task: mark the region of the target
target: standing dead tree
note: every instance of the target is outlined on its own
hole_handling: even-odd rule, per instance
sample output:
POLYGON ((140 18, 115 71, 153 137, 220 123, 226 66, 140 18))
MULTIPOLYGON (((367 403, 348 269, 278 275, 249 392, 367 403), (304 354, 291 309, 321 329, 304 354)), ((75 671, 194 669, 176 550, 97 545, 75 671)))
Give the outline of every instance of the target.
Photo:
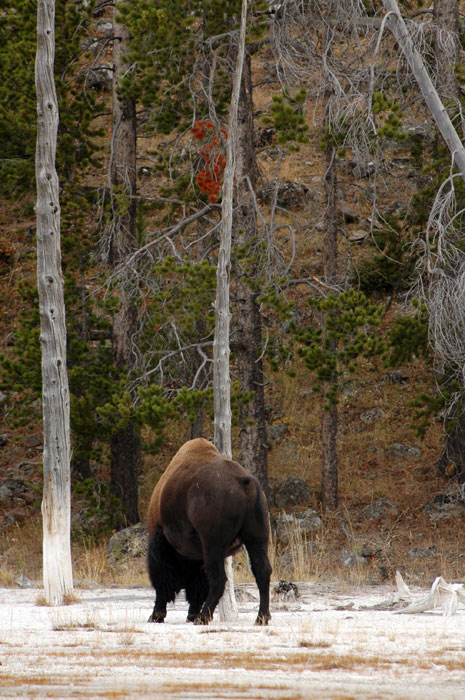
POLYGON ((398 42, 401 49, 404 54, 413 73, 427 105, 451 153, 454 162, 458 168, 465 181, 465 149, 451 121, 446 108, 441 100, 419 53, 416 49, 401 15, 395 0, 383 0, 383 4, 387 12, 386 23, 398 42))
MULTIPOLYGON (((228 458, 232 458, 231 433, 231 421, 229 348, 230 322, 230 296, 229 292, 231 260, 231 241, 232 237, 234 182, 236 170, 236 153, 238 134, 238 112, 245 54, 245 41, 247 21, 247 0, 243 0, 242 4, 240 34, 238 40, 237 57, 231 98, 227 145, 227 157, 223 183, 222 216, 217 268, 217 289, 215 307, 216 319, 213 352, 214 420, 214 442, 219 451, 228 458)), ((225 620, 237 617, 237 606, 235 600, 232 573, 232 560, 229 556, 225 563, 227 581, 224 594, 219 607, 220 617, 225 620)))
POLYGON ((66 362, 66 334, 64 293, 61 266, 59 184, 55 165, 58 123, 59 117, 54 75, 55 35, 55 0, 39 0, 37 18, 37 53, 36 57, 37 125, 36 172, 37 192, 37 270, 40 312, 42 360, 43 422, 44 446, 43 457, 44 485, 42 506, 43 522, 43 576, 46 601, 50 604, 59 605, 73 590, 70 532, 71 525, 69 392, 66 362))
POLYGON ((446 386, 448 395, 444 413, 445 425, 453 426, 447 435, 445 451, 439 467, 452 463, 461 475, 465 469, 462 426, 463 412, 463 396, 465 384, 465 338, 463 334, 465 299, 465 256, 462 249, 464 212, 457 205, 455 186, 457 178, 465 179, 465 150, 451 118, 458 106, 458 86, 454 71, 458 55, 458 4, 452 0, 436 0, 434 7, 434 42, 437 66, 437 78, 434 84, 414 43, 395 0, 382 0, 387 13, 386 23, 398 42, 414 75, 427 106, 450 152, 451 162, 449 175, 439 188, 430 212, 418 265, 419 269, 416 292, 426 304, 429 312, 429 336, 431 345, 440 364, 441 385, 446 386), (451 392, 449 388, 455 380, 459 389, 451 392))

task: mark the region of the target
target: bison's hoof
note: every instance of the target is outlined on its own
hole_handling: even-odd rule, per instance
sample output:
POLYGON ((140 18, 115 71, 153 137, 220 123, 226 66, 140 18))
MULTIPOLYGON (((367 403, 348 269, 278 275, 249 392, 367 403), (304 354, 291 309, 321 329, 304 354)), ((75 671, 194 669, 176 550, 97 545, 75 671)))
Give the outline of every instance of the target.
POLYGON ((271 618, 271 616, 269 615, 258 615, 256 621, 255 620, 255 625, 266 626, 271 618))
POLYGON ((150 623, 163 623, 164 621, 164 616, 152 614, 149 618, 148 621, 150 623))
POLYGON ((204 618, 199 616, 195 618, 194 623, 196 625, 208 625, 208 624, 210 620, 209 618, 204 618))

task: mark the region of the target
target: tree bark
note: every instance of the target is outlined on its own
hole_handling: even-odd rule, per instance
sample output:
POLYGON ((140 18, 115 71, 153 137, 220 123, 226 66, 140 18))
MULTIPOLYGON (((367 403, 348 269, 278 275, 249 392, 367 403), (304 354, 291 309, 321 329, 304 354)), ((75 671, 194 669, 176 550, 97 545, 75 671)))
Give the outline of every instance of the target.
MULTIPOLYGON (((258 273, 257 265, 245 260, 241 263, 238 259, 235 263, 236 281, 234 297, 235 325, 234 349, 237 356, 239 387, 241 392, 253 393, 250 402, 241 404, 240 415, 241 457, 242 464, 256 475, 269 503, 270 491, 268 477, 267 444, 265 417, 264 381, 263 364, 261 359, 262 345, 262 325, 260 309, 257 300, 258 292, 253 284, 258 273)), ((258 172, 255 153, 251 69, 251 57, 247 52, 244 62, 243 77, 239 99, 236 153, 236 184, 235 193, 236 205, 233 224, 236 245, 241 247, 257 238, 258 230, 256 213, 253 196, 256 186, 258 172)))
MULTIPOLYGON (((337 404, 332 403, 324 407, 321 421, 322 463, 321 501, 324 508, 336 508, 338 504, 338 452, 337 445, 338 423, 338 409, 337 404)), ((337 282, 338 272, 337 264, 338 252, 337 174, 336 167, 336 152, 332 145, 328 144, 326 151, 326 168, 325 181, 326 203, 324 255, 324 274, 326 283, 331 286, 337 282)), ((324 391, 326 394, 338 380, 335 373, 331 380, 324 385, 324 391)), ((337 340, 330 340, 330 352, 337 353, 337 340)))
POLYGON ((70 444, 69 393, 66 363, 66 332, 64 294, 61 264, 59 186, 55 164, 58 123, 59 119, 54 74, 55 32, 55 0, 38 0, 37 30, 36 82, 38 122, 37 127, 36 170, 37 196, 36 212, 37 222, 37 271, 39 295, 42 357, 43 428, 44 440, 43 460, 44 484, 42 505, 43 525, 43 577, 46 602, 55 605, 62 604, 65 596, 73 592, 73 584, 70 534, 71 515, 70 472, 70 444))
MULTIPOLYGON (((126 61, 127 43, 129 37, 126 27, 120 24, 118 18, 118 6, 122 0, 117 0, 114 5, 113 82, 112 146, 110 168, 110 184, 112 215, 112 228, 109 246, 109 263, 115 266, 136 250, 136 108, 133 100, 119 94, 120 77, 129 69, 126 61)), ((139 523, 138 498, 138 477, 141 465, 141 444, 138 426, 131 420, 111 438, 111 490, 120 499, 126 524, 139 523)), ((120 279, 119 294, 120 308, 113 321, 112 336, 114 364, 117 368, 131 370, 135 362, 132 346, 137 324, 137 312, 131 301, 125 279, 120 279)))

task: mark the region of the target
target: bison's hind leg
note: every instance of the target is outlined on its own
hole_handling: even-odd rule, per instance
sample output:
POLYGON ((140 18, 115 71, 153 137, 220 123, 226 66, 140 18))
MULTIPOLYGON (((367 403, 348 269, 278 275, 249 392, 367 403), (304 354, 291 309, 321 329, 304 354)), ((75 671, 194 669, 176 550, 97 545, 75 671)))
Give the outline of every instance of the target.
POLYGON ((260 599, 259 609, 255 624, 260 625, 267 625, 271 617, 269 609, 269 595, 271 571, 272 571, 267 552, 267 543, 262 543, 258 544, 249 542, 245 544, 249 555, 252 571, 256 580, 259 591, 260 599))
POLYGON ((157 527, 155 531, 149 539, 148 556, 147 560, 149 576, 156 593, 155 605, 148 622, 163 622, 166 616, 166 607, 168 602, 174 602, 176 596, 183 587, 182 580, 182 572, 179 568, 176 552, 166 539, 161 528, 157 527))
POLYGON ((200 614, 195 621, 198 624, 207 624, 211 621, 215 609, 224 592, 226 581, 226 577, 224 563, 224 547, 207 550, 205 558, 205 570, 208 583, 208 594, 202 608, 200 614))
POLYGON ((186 598, 189 604, 187 619, 190 622, 196 622, 199 617, 202 606, 207 598, 209 587, 208 582, 202 562, 190 562, 187 581, 186 582, 186 598))

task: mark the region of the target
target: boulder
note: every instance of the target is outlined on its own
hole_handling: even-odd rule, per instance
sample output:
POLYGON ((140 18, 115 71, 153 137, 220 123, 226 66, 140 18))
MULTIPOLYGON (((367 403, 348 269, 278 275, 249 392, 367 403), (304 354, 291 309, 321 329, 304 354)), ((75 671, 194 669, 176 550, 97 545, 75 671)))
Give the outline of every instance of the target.
POLYGON ((24 441, 24 445, 28 448, 42 448, 43 444, 43 440, 42 435, 29 435, 25 437, 24 441))
POLYGON ((113 68, 107 63, 102 63, 102 64, 93 66, 88 72, 86 78, 86 87, 91 88, 100 88, 107 91, 111 89, 113 81, 113 68))
POLYGON ((398 514, 398 510, 396 506, 392 504, 387 498, 381 498, 362 509, 362 515, 369 520, 379 520, 386 517, 392 516, 396 517, 398 514))
POLYGON ((428 516, 434 521, 442 519, 449 519, 459 517, 464 513, 464 500, 461 488, 455 493, 441 493, 436 495, 431 502, 427 503, 423 510, 424 514, 428 516))
POLYGON ((27 487, 23 480, 19 479, 10 478, 3 481, 3 482, 0 486, 0 502, 14 500, 19 498, 23 498, 27 491, 27 487))
POLYGON ((128 563, 129 560, 146 558, 148 550, 148 542, 147 527, 145 523, 140 523, 126 528, 114 534, 109 540, 107 548, 107 555, 109 562, 113 565, 123 563, 128 563))
POLYGON ((357 566, 365 565, 367 562, 366 558, 356 552, 347 550, 344 550, 339 553, 338 558, 341 565, 347 568, 354 568, 357 566))
POLYGON ((409 377, 405 374, 399 370, 391 370, 386 373, 385 377, 387 382, 398 384, 403 384, 409 381, 409 377))
POLYGON ((299 183, 285 180, 275 183, 274 181, 266 182, 257 192, 257 196, 264 204, 272 204, 276 198, 277 205, 286 208, 297 208, 301 207, 310 199, 315 196, 306 185, 299 183))
POLYGON ((312 498, 312 490, 305 481, 296 476, 289 476, 278 489, 275 495, 275 502, 278 508, 286 510, 286 509, 301 505, 308 505, 312 498))
POLYGON ((438 551, 436 545, 420 548, 414 547, 408 551, 408 556, 412 558, 428 558, 437 555, 438 551))
POLYGON ((385 415, 383 410, 378 407, 374 407, 364 412, 360 415, 360 419, 364 424, 370 425, 374 423, 385 415))
POLYGON ((421 450, 415 447, 401 443, 394 443, 389 446, 388 451, 390 457, 396 459, 401 459, 414 460, 418 459, 421 455, 421 450))
POLYGON ((267 438, 269 442, 279 443, 282 439, 287 430, 287 426, 282 423, 279 423, 267 426, 266 430, 267 438))

